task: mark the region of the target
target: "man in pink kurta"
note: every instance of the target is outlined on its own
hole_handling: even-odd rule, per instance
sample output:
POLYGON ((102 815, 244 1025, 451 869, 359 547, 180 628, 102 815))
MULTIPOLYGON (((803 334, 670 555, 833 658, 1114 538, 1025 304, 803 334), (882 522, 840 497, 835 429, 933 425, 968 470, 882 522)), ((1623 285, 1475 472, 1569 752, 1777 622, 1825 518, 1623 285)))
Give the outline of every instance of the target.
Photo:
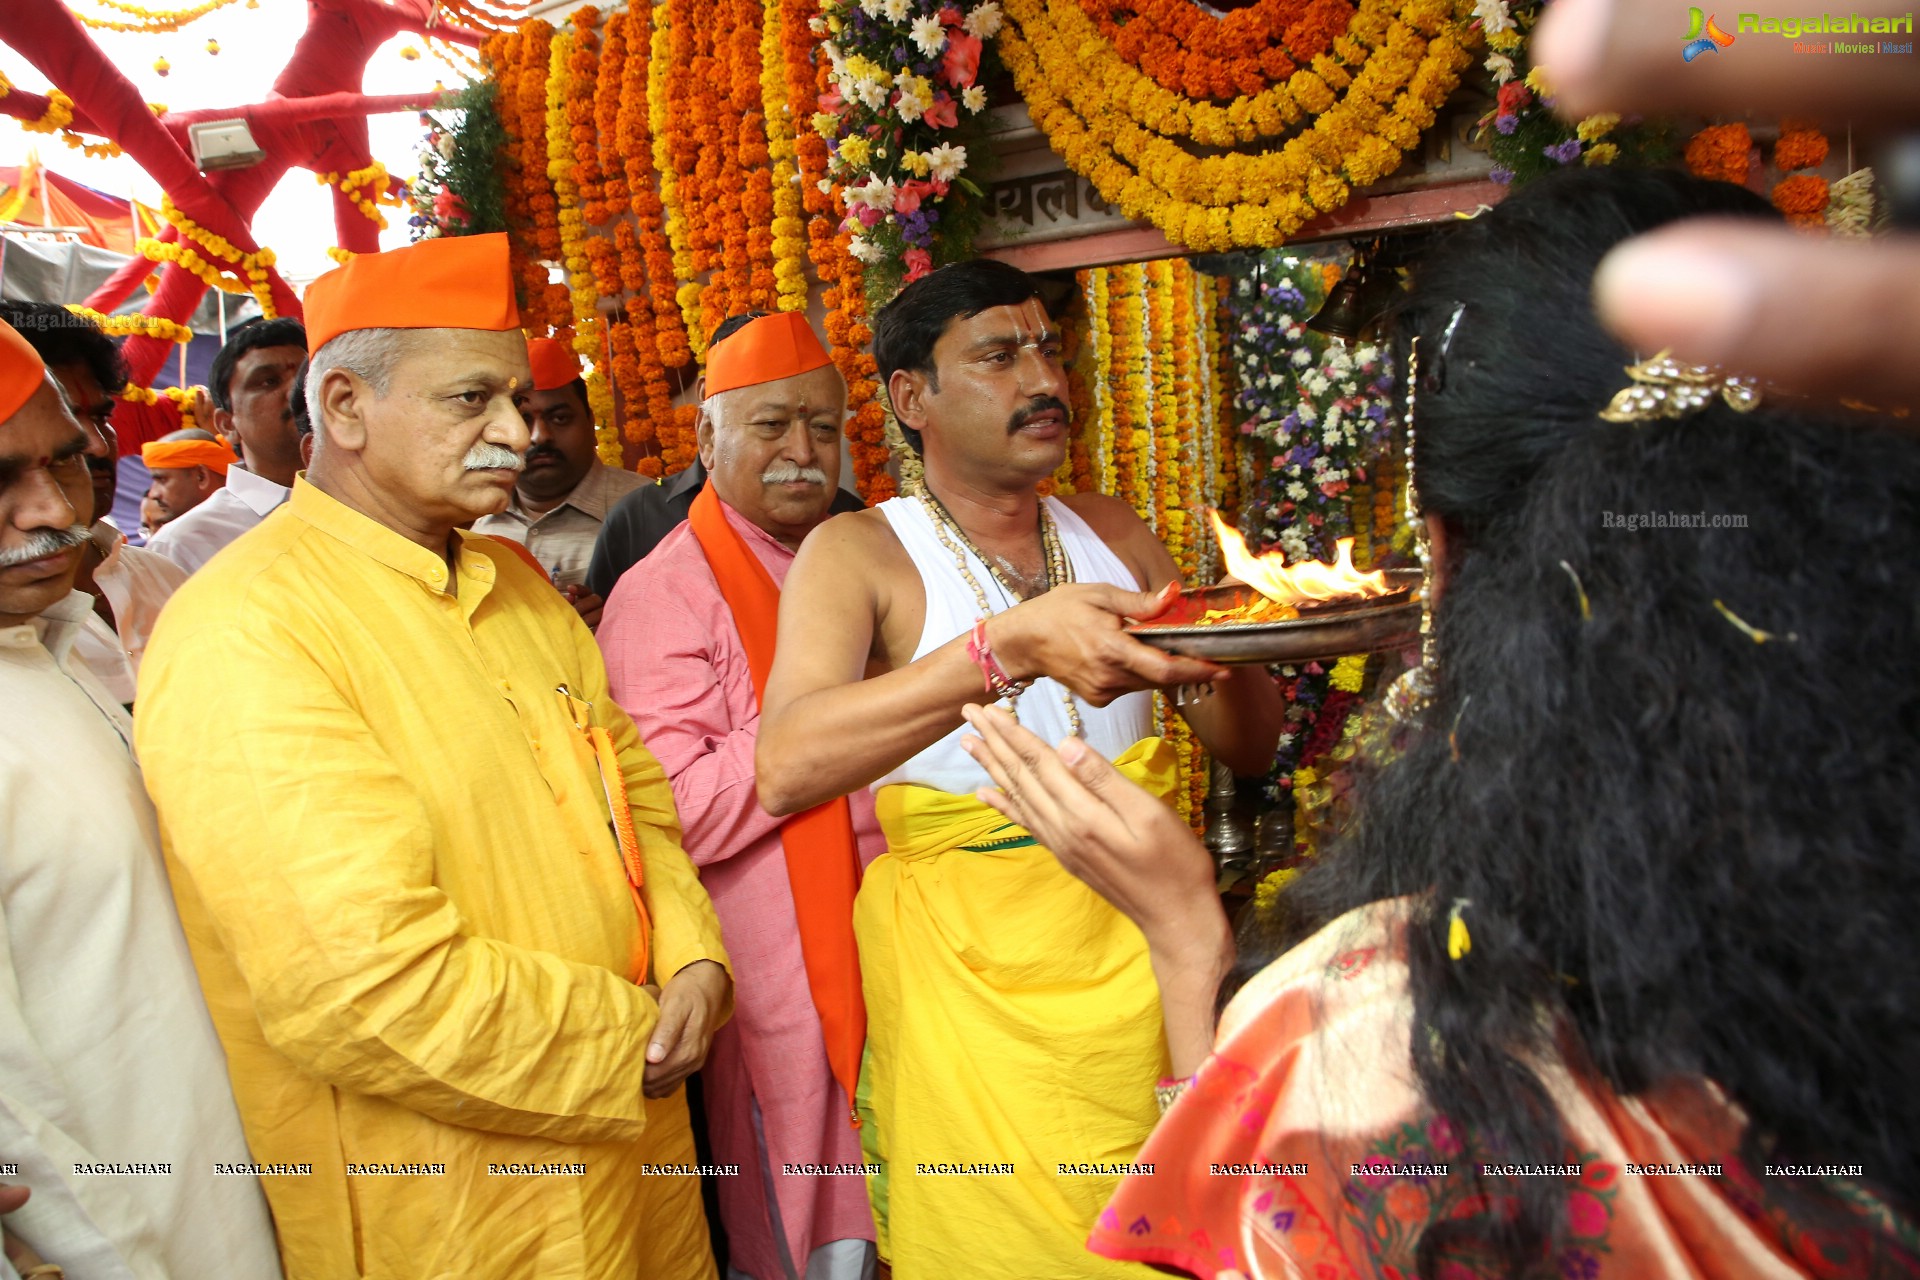
MULTIPOLYGON (((753 771, 759 703, 742 634, 693 523, 683 524, 619 581, 608 601, 598 633, 613 691, 670 777, 687 848, 715 905, 736 976, 735 1018, 716 1036, 704 1075, 714 1160, 740 1169, 719 1181, 721 1215, 730 1245, 730 1273, 758 1280, 856 1280, 871 1273, 874 1234, 849 1098, 832 1073, 807 972, 780 826, 757 801, 753 771)), ((821 350, 819 367, 714 393, 704 401, 698 439, 721 515, 776 585, 783 582, 802 536, 827 517, 837 479, 845 386, 821 350)), ((848 797, 860 867, 885 849, 868 792, 848 797)), ((793 328, 803 349, 818 342, 797 318, 769 317, 754 323, 793 328)), ((736 331, 723 326, 713 353, 723 351, 736 331)))

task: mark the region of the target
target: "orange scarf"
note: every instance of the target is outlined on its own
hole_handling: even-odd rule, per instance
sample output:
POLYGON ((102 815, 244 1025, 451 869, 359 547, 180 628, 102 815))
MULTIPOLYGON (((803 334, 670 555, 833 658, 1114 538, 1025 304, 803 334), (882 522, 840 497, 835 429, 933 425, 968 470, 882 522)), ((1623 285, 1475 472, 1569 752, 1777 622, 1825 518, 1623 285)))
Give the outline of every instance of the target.
MULTIPOLYGON (((786 818, 780 832, 789 876, 810 991, 822 1025, 830 1068, 851 1102, 855 1094, 867 1027, 853 927, 853 906, 859 880, 859 862, 848 802, 843 796, 786 818)), ((710 481, 694 499, 688 519, 728 606, 745 650, 757 703, 763 702, 774 655, 780 589, 728 519, 710 481)))

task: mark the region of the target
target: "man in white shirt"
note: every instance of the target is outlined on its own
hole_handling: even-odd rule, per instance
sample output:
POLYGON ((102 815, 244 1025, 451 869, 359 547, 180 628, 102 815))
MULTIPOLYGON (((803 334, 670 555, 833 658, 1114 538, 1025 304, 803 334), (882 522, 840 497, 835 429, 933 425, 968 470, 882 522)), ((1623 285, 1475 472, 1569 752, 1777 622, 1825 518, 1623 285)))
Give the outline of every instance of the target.
POLYGON ((533 387, 515 399, 532 435, 524 466, 506 510, 474 522, 473 531, 525 544, 591 629, 598 624, 604 600, 583 586, 596 540, 610 507, 623 495, 652 483, 647 477, 600 463, 596 451, 595 427, 578 358, 567 342, 542 338, 528 342, 533 387))
POLYGON ((133 703, 139 661, 163 604, 187 575, 164 556, 131 545, 106 518, 117 497, 117 438, 111 422, 115 391, 127 384, 127 371, 116 344, 90 319, 51 303, 0 301, 0 317, 20 332, 46 365, 75 415, 92 427, 99 439, 86 451, 96 517, 74 586, 94 597, 93 615, 76 639, 73 652, 123 706, 133 703))
POLYGON ((0 321, 0 707, 0 966, 0 1146, 10 1182, 30 1187, 32 1198, 4 1218, 9 1256, 37 1255, 75 1277, 226 1277, 267 1280, 280 1274, 272 1227, 256 1177, 216 1175, 217 1164, 246 1166, 249 1159, 224 1064, 171 899, 150 802, 129 750, 131 723, 121 706, 71 655, 72 643, 93 602, 73 587, 94 505, 85 454, 98 440, 71 414, 35 351, 12 327, 0 321))
POLYGON ((245 463, 228 467, 225 485, 192 510, 166 523, 147 545, 190 574, 288 499, 300 462, 299 437, 293 423, 289 399, 296 371, 305 358, 305 330, 297 319, 253 320, 233 330, 212 363, 208 385, 214 428, 236 445, 245 463))

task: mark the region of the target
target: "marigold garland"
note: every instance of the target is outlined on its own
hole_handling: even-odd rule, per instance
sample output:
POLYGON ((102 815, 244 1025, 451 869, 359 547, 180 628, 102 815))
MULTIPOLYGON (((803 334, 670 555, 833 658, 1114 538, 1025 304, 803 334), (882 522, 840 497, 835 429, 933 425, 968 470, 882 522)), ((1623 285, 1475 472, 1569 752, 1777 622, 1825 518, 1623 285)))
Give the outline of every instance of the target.
MULTIPOLYGON (((595 427, 597 451, 604 464, 617 467, 623 464, 623 446, 613 423, 613 402, 609 387, 596 280, 585 247, 586 238, 578 184, 574 114, 583 98, 591 106, 590 88, 597 66, 590 49, 582 56, 579 30, 557 33, 549 46, 550 66, 547 95, 547 168, 559 206, 557 215, 572 313, 571 340, 574 350, 592 362, 584 381, 595 427)), ((589 7, 586 11, 589 23, 598 17, 589 7)))
MULTIPOLYGON (((1209 582, 1215 574, 1213 545, 1194 518, 1203 507, 1231 507, 1231 484, 1221 484, 1222 455, 1230 474, 1233 450, 1218 434, 1220 375, 1226 367, 1220 286, 1181 260, 1082 270, 1077 275, 1085 315, 1063 317, 1063 329, 1078 336, 1075 367, 1068 375, 1074 390, 1075 425, 1066 460, 1052 478, 1057 489, 1075 492, 1102 491, 1129 503, 1169 549, 1184 580, 1209 582)), ((1180 717, 1163 704, 1156 708, 1157 723, 1177 748, 1182 770, 1175 797, 1182 813, 1197 820, 1202 813, 1209 777, 1206 757, 1180 717)))
POLYGON ((777 310, 805 311, 809 290, 805 272, 807 242, 802 214, 804 209, 796 151, 793 114, 787 95, 786 56, 783 25, 785 0, 764 0, 760 54, 762 66, 760 85, 768 150, 772 165, 771 186, 772 214, 770 251, 777 310))
POLYGON ((1080 6, 1122 58, 1152 78, 1162 88, 1189 99, 1247 98, 1287 79, 1300 65, 1327 51, 1334 39, 1343 34, 1353 10, 1347 0, 1259 0, 1255 4, 1217 18, 1187 0, 1080 0, 1080 6))
POLYGON ((197 426, 193 411, 198 394, 205 391, 204 386, 182 388, 174 387, 157 389, 139 386, 129 382, 115 395, 121 400, 150 406, 158 404, 162 399, 169 401, 180 414, 180 430, 192 429, 197 426))
POLYGON ((133 21, 110 20, 76 12, 73 16, 92 29, 141 34, 157 34, 175 31, 235 2, 235 0, 205 0, 200 4, 179 11, 152 10, 120 0, 95 0, 102 8, 132 16, 133 21))
MULTIPOLYGON (((685 77, 673 74, 676 65, 691 61, 694 52, 693 17, 685 0, 668 0, 652 7, 652 30, 648 82, 649 120, 653 147, 653 163, 664 213, 664 232, 671 251, 671 278, 680 282, 676 297, 692 357, 703 360, 708 334, 702 329, 699 302, 701 290, 682 201, 679 165, 674 138, 687 136, 687 111, 681 101, 685 77)), ((669 443, 669 424, 661 423, 662 445, 669 443)), ((685 446, 675 439, 674 444, 683 453, 685 446)))
MULTIPOLYGON (((653 5, 648 74, 649 125, 652 136, 653 160, 663 212, 663 231, 670 249, 670 280, 679 282, 675 297, 692 358, 703 359, 708 335, 700 327, 702 287, 695 271, 675 160, 674 138, 684 133, 685 114, 677 99, 684 78, 673 74, 675 65, 694 56, 693 18, 683 0, 653 5)), ((672 473, 686 467, 695 454, 693 435, 697 411, 678 407, 656 425, 665 472, 672 473)), ((665 282, 649 273, 656 291, 665 287, 665 282)))
POLYGON ((1685 160, 1689 172, 1704 179, 1725 181, 1745 185, 1751 171, 1753 144, 1749 129, 1742 123, 1733 123, 1709 126, 1699 131, 1688 143, 1685 150, 1685 160))
POLYGON ((79 304, 68 304, 66 309, 77 316, 87 319, 109 337, 145 336, 179 344, 191 343, 195 335, 190 327, 162 316, 139 313, 120 315, 107 315, 79 304))
POLYGON ((209 286, 230 293, 251 292, 266 319, 279 315, 272 295, 270 269, 277 260, 272 250, 264 247, 245 254, 224 237, 205 229, 177 209, 167 197, 163 196, 160 213, 186 244, 156 239, 140 239, 135 250, 151 261, 173 263, 197 276, 209 286), (215 261, 209 262, 194 251, 193 244, 205 250, 215 261))
POLYGON ((1816 128, 1802 122, 1784 121, 1773 151, 1774 165, 1783 171, 1815 168, 1825 161, 1830 151, 1829 139, 1816 128))
MULTIPOLYGON (((97 158, 122 154, 118 145, 110 141, 90 143, 69 128, 74 116, 74 103, 70 96, 57 88, 51 88, 46 95, 47 107, 41 116, 31 120, 17 118, 21 128, 30 132, 49 134, 58 133, 68 147, 81 150, 87 157, 97 158)), ((17 90, 9 78, 0 72, 0 99, 4 99, 17 90)))
POLYGON ((1037 124, 1075 172, 1086 175, 1105 200, 1130 217, 1147 219, 1175 241, 1195 250, 1274 244, 1314 217, 1342 207, 1354 186, 1372 183, 1396 168, 1458 81, 1472 38, 1462 0, 1363 0, 1332 55, 1321 55, 1286 82, 1291 98, 1314 121, 1277 149, 1202 157, 1138 123, 1130 104, 1149 82, 1103 43, 1074 45, 1064 34, 1079 13, 1076 0, 1007 0, 1012 23, 1001 37, 1001 52, 1037 124))
POLYGON ((1773 188, 1771 197, 1773 205, 1783 213, 1791 224, 1804 227, 1823 227, 1830 196, 1829 185, 1824 178, 1809 174, 1795 174, 1785 178, 1773 188))
MULTIPOLYGON (((653 59, 657 47, 651 23, 661 14, 660 6, 648 6, 644 11, 629 13, 628 46, 616 125, 618 149, 623 161, 633 223, 622 223, 615 236, 630 236, 638 251, 638 263, 623 251, 623 280, 643 303, 613 335, 616 378, 623 368, 638 377, 646 407, 644 415, 629 414, 628 437, 645 447, 673 431, 677 419, 666 369, 682 367, 693 357, 676 297, 672 255, 664 228, 664 208, 655 184, 652 94, 658 84, 653 59)), ((664 458, 651 455, 641 460, 640 469, 656 476, 664 473, 664 458)))
POLYGON ((379 206, 383 204, 395 206, 402 202, 390 194, 390 177, 384 164, 376 160, 343 176, 336 171, 315 175, 318 185, 337 187, 360 211, 381 230, 387 229, 388 223, 379 206), (370 196, 362 192, 372 192, 370 196))
POLYGON ((563 109, 567 127, 567 145, 573 159, 573 179, 578 192, 579 210, 585 223, 599 225, 607 220, 608 212, 605 201, 605 181, 596 134, 596 111, 600 64, 599 9, 587 4, 570 14, 572 43, 566 65, 566 98, 563 109))
POLYGON ((602 173, 602 208, 587 210, 588 222, 597 225, 621 216, 628 208, 631 196, 624 154, 619 148, 622 93, 627 81, 629 13, 622 9, 610 16, 602 33, 602 45, 593 101, 593 130, 598 162, 602 173))

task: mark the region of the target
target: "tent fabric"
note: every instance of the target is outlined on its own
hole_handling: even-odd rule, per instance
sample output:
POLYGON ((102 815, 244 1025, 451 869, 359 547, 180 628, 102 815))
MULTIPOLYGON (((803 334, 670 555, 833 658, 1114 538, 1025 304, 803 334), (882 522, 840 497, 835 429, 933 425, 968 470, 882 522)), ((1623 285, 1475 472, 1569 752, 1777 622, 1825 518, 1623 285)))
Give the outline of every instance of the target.
POLYGON ((126 198, 114 197, 47 169, 32 155, 23 166, 0 166, 0 223, 13 222, 33 229, 45 226, 77 229, 83 243, 125 255, 134 254, 138 239, 157 235, 165 225, 156 209, 126 198))

